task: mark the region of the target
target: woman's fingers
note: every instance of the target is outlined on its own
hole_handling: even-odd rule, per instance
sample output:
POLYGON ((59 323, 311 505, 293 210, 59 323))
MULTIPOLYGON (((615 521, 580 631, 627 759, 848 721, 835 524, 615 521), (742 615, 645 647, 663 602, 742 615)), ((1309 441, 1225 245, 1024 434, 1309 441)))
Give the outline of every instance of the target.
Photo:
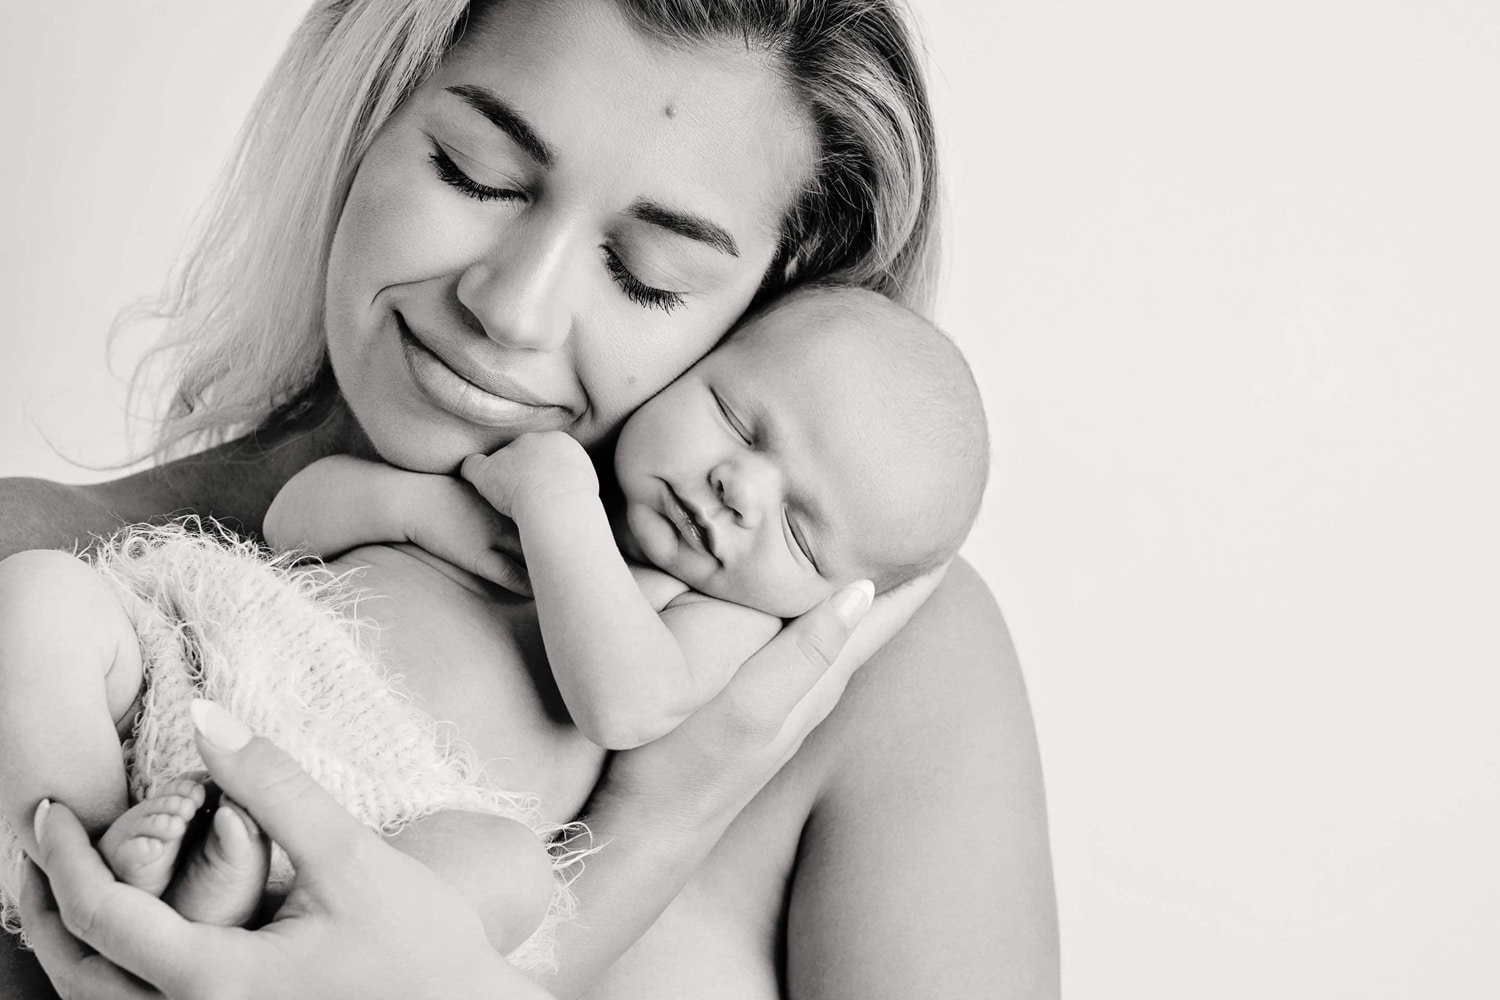
POLYGON ((156 897, 117 882, 90 842, 86 831, 66 806, 56 803, 39 812, 37 865, 29 868, 21 899, 22 918, 39 961, 63 996, 74 998, 140 998, 161 996, 124 970, 178 993, 173 987, 200 977, 201 966, 212 963, 213 943, 209 937, 224 930, 189 924, 156 897))
POLYGON ((59 995, 70 1000, 161 1000, 162 994, 82 945, 65 927, 44 875, 33 865, 29 865, 23 883, 20 906, 30 946, 59 995))
POLYGON ((375 834, 353 817, 291 757, 266 739, 255 737, 244 723, 213 702, 196 699, 189 708, 198 734, 198 747, 212 777, 225 792, 252 815, 266 833, 286 850, 298 872, 322 878, 341 870, 375 834))
MULTIPOLYGON (((847 675, 853 669, 849 660, 840 660, 842 651, 856 625, 872 605, 873 585, 866 579, 845 587, 788 625, 740 667, 724 692, 732 713, 728 722, 749 736, 765 743, 785 728, 790 712, 831 673, 847 675)), ((837 675, 831 681, 839 691, 843 686, 837 675)))
POLYGON ((868 614, 861 620, 844 648, 842 655, 856 666, 861 665, 898 633, 935 590, 945 576, 949 563, 944 564, 875 598, 868 614))
POLYGON ((858 622, 831 668, 818 678, 804 696, 787 712, 784 728, 787 732, 805 735, 828 715, 837 703, 854 672, 901 630, 937 587, 947 570, 946 564, 875 598, 867 614, 858 622))

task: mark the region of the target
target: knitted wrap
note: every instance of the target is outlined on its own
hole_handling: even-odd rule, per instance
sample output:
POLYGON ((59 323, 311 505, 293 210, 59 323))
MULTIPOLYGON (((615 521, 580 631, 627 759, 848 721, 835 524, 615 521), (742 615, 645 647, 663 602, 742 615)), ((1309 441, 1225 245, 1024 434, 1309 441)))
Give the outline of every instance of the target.
MULTIPOLYGON (((133 803, 186 772, 205 767, 196 749, 188 706, 195 696, 214 700, 290 754, 351 813, 386 836, 439 810, 460 809, 514 818, 553 844, 554 894, 542 925, 509 958, 522 969, 554 967, 553 934, 557 922, 573 914, 574 900, 568 886, 584 853, 566 845, 581 828, 545 824, 535 797, 503 791, 487 781, 472 754, 452 730, 419 710, 373 654, 367 633, 375 625, 356 616, 359 590, 318 563, 298 563, 295 555, 274 556, 212 523, 189 519, 164 526, 130 526, 104 542, 86 559, 119 593, 139 639, 146 678, 133 733, 123 748, 133 803)), ((21 929, 15 904, 23 855, 14 833, 0 820, 0 925, 13 932, 21 929)), ((295 873, 280 846, 273 848, 271 884, 287 889, 295 873)))

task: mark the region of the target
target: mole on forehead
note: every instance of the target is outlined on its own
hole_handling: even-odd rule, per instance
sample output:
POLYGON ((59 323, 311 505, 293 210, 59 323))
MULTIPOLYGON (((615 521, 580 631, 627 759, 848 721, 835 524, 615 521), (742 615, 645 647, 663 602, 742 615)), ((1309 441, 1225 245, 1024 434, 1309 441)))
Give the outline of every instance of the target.
POLYGON ((676 104, 669 102, 663 106, 663 113, 666 118, 675 118, 677 111, 676 104))

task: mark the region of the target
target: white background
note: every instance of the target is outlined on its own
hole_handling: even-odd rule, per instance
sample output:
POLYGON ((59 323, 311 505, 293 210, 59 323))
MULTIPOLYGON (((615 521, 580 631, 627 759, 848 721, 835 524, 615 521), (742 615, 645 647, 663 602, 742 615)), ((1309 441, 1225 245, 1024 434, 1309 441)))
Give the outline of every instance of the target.
MULTIPOLYGON (((1478 0, 1349 0, 985 2, 923 4, 947 166, 950 264, 939 318, 968 351, 982 380, 995 438, 993 490, 967 552, 998 595, 1014 630, 1034 700, 1050 799, 1067 991, 1071 997, 1494 997, 1500 994, 1500 646, 1494 631, 1499 604, 1500 166, 1500 5, 1478 0)), ((121 457, 121 382, 106 369, 103 335, 119 305, 156 288, 256 88, 304 1, 97 0, 59 4, 5 0, 0 16, 0 304, 0 473, 89 480, 46 445, 99 464, 121 457)), ((127 374, 137 345, 125 340, 116 370, 127 374)))

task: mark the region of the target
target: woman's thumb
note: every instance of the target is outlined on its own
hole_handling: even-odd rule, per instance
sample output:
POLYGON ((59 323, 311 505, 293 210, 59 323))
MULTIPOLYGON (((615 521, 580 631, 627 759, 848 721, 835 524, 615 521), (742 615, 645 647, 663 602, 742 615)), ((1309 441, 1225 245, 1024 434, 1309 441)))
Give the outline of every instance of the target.
POLYGON ((371 836, 370 830, 353 817, 289 755, 265 738, 256 737, 246 725, 215 702, 195 698, 190 707, 199 749, 212 778, 228 796, 245 809, 271 838, 282 846, 298 870, 347 857, 355 839, 371 836))

